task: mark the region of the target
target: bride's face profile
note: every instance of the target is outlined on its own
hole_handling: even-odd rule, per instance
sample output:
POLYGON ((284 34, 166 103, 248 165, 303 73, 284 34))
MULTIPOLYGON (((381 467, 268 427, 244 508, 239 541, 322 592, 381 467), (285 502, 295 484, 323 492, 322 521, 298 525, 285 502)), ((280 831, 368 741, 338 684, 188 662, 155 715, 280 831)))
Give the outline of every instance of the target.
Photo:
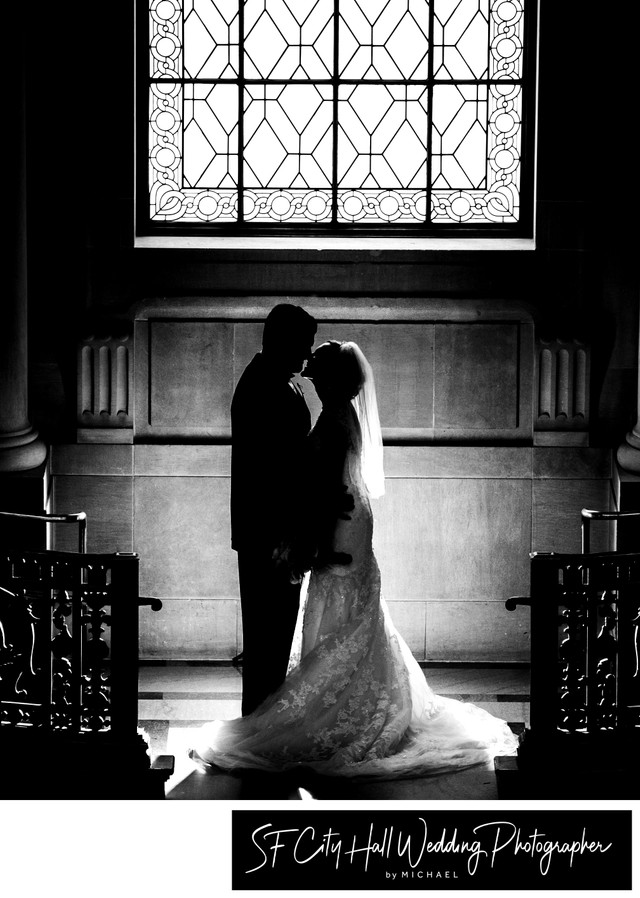
POLYGON ((323 402, 338 397, 340 393, 339 384, 339 366, 340 344, 335 341, 329 341, 320 345, 309 359, 302 375, 313 382, 317 395, 323 402))
POLYGON ((351 350, 351 344, 345 344, 334 341, 328 341, 318 347, 309 361, 303 373, 304 377, 312 380, 317 394, 323 404, 330 403, 348 403, 359 391, 362 385, 363 375, 356 357, 351 350))

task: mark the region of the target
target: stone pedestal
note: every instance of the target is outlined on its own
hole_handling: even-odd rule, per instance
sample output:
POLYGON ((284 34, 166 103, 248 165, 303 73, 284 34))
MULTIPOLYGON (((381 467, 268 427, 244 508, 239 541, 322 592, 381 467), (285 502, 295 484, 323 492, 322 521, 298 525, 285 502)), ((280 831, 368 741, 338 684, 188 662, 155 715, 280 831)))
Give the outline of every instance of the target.
POLYGON ((639 425, 637 423, 633 430, 628 434, 625 440, 619 447, 617 451, 617 460, 621 468, 625 471, 640 475, 640 443, 636 434, 636 431, 639 425))

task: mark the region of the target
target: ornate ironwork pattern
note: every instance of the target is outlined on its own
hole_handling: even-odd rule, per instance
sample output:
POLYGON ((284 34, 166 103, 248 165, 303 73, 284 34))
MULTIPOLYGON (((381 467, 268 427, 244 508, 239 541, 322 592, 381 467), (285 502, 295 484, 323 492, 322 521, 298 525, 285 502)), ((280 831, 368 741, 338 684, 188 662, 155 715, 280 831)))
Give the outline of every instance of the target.
POLYGON ((53 606, 51 650, 51 682, 52 686, 51 705, 51 725, 54 730, 67 730, 79 722, 73 715, 74 699, 74 689, 73 684, 75 669, 73 654, 74 642, 72 635, 73 592, 65 589, 52 589, 53 606))
POLYGON ((514 224, 520 220, 524 15, 523 0, 325 0, 150 0, 149 183, 150 221, 225 224, 407 225, 514 224))
POLYGON ((558 726, 561 730, 571 732, 584 729, 587 725, 587 668, 586 664, 587 628, 587 608, 585 596, 581 593, 565 594, 563 605, 559 607, 560 637, 558 652, 559 681, 558 726))
POLYGON ((534 715, 541 731, 549 725, 563 733, 598 733, 640 727, 640 642, 638 628, 640 617, 640 556, 605 553, 579 556, 533 556, 532 581, 536 583, 532 597, 532 622, 536 645, 546 657, 532 657, 532 729, 534 715), (549 665, 549 655, 554 648, 547 635, 552 635, 556 653, 556 674, 549 665), (554 613, 556 622, 556 635, 552 631, 554 613), (533 679, 534 669, 536 673, 535 690, 533 679))
POLYGON ((617 634, 617 611, 618 595, 616 590, 602 592, 598 606, 598 634, 595 640, 596 665, 595 680, 596 704, 595 719, 595 727, 600 730, 605 729, 614 729, 617 722, 617 661, 618 657, 617 634))
MULTIPOLYGON (((46 558, 42 555, 26 554, 22 557, 6 556, 0 560, 0 725, 41 726, 48 730, 78 734, 110 732, 112 724, 111 691, 111 607, 113 592, 111 563, 87 556, 66 556, 62 553, 48 553, 46 558)), ((137 603, 131 611, 137 615, 137 603)))
MULTIPOLYGON (((48 689, 49 683, 48 670, 44 674, 40 666, 41 654, 37 628, 42 593, 38 590, 18 584, 15 589, 0 588, 0 724, 10 724, 16 726, 33 726, 42 723, 44 709, 48 706, 48 689)), ((13 569, 18 579, 27 578, 34 572, 34 567, 23 561, 13 569)), ((5 582, 4 575, 1 582, 5 582)))

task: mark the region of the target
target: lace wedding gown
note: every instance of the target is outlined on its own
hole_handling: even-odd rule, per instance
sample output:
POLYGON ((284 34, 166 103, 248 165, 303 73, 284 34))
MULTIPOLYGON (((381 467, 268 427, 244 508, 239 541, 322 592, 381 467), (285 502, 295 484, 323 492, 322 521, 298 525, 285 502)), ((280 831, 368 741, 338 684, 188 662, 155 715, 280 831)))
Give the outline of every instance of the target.
POLYGON ((353 556, 350 565, 331 565, 308 576, 287 677, 282 686, 249 716, 204 725, 193 742, 192 758, 223 769, 248 768, 283 772, 300 766, 329 776, 395 778, 434 774, 486 762, 497 754, 513 754, 518 743, 506 723, 473 705, 433 694, 422 671, 393 623, 381 593, 381 578, 372 545, 373 518, 370 504, 359 474, 350 420, 329 421, 321 416, 311 437, 317 444, 337 425, 352 443, 344 476, 355 504, 349 520, 339 520, 334 537, 333 549, 353 556))

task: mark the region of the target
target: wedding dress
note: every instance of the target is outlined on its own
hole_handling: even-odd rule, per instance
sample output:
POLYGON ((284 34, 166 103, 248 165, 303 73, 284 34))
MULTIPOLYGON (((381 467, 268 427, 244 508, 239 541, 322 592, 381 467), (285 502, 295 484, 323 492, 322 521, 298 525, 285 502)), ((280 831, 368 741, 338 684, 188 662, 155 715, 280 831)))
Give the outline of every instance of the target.
POLYGON ((199 730, 192 749, 192 758, 222 769, 249 768, 275 772, 303 768, 325 775, 366 778, 394 778, 430 775, 489 761, 496 754, 514 754, 518 742, 506 723, 474 705, 436 695, 429 686, 422 671, 392 621, 381 591, 381 579, 373 548, 373 514, 362 474, 362 443, 355 411, 350 407, 340 413, 323 411, 309 440, 322 460, 326 443, 341 437, 349 444, 343 478, 355 503, 348 520, 339 519, 333 537, 333 550, 353 556, 350 565, 331 564, 307 576, 288 674, 280 688, 249 716, 207 724, 199 730))

